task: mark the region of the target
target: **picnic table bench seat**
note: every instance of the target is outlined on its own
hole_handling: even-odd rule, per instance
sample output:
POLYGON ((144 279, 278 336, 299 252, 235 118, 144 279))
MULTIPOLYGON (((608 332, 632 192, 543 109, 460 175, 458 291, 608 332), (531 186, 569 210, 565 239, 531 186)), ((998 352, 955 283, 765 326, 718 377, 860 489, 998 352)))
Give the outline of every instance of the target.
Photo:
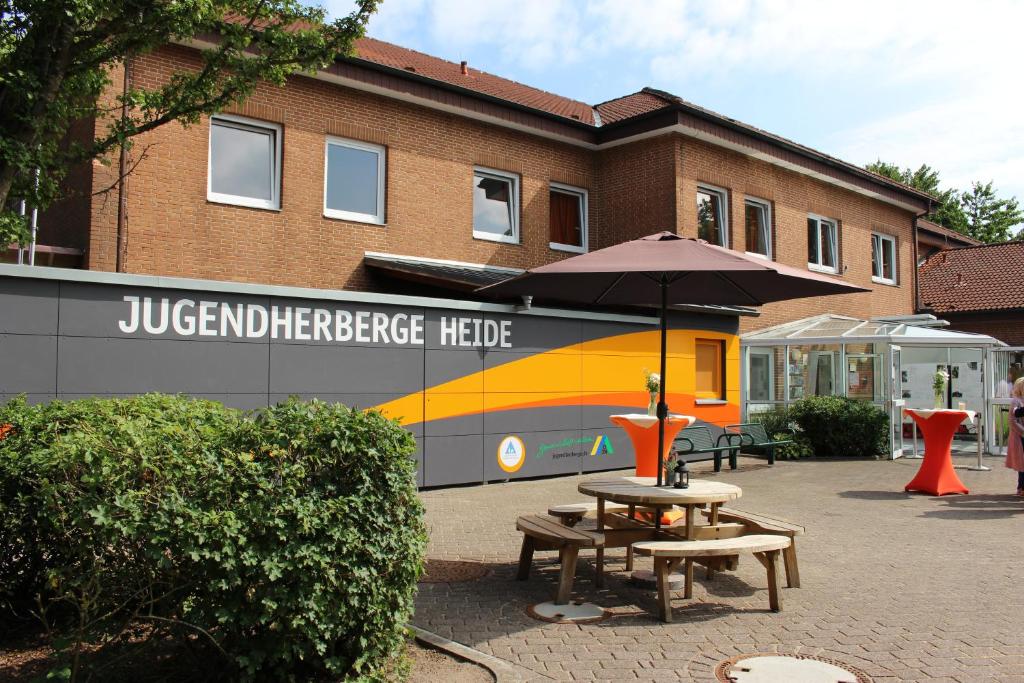
MULTIPOLYGON (((673 442, 673 446, 677 454, 682 456, 699 455, 709 455, 714 461, 714 472, 720 472, 722 464, 722 454, 727 452, 730 469, 737 469, 737 458, 740 447, 740 435, 726 431, 714 438, 709 428, 705 426, 693 426, 683 429, 673 442)), ((692 458, 686 457, 686 462, 694 462, 692 458)))
POLYGON ((524 580, 528 579, 535 551, 555 550, 559 552, 560 572, 555 604, 567 604, 571 595, 579 550, 583 548, 604 548, 604 534, 597 532, 577 529, 550 518, 539 515, 528 515, 517 518, 516 528, 523 533, 523 544, 521 549, 517 580, 524 580))
MULTIPOLYGON (((805 533, 805 528, 800 525, 765 515, 731 508, 720 507, 717 512, 719 521, 742 524, 748 533, 777 535, 784 536, 790 539, 790 544, 783 552, 784 564, 788 588, 800 588, 800 579, 795 541, 795 537, 805 533)), ((703 511, 704 516, 710 516, 708 511, 703 511)))
MULTIPOLYGON (((760 448, 766 451, 769 465, 775 463, 775 448, 792 443, 793 439, 775 440, 769 436, 763 424, 759 423, 745 423, 725 426, 725 431, 740 436, 740 447, 760 448)), ((793 434, 792 430, 786 428, 785 433, 793 434)))
POLYGON ((762 534, 705 540, 679 541, 642 541, 633 544, 634 552, 653 557, 657 583, 659 616, 663 622, 672 622, 672 612, 670 600, 669 576, 680 563, 685 563, 685 577, 684 598, 692 598, 693 568, 695 560, 707 560, 715 557, 736 555, 740 553, 752 553, 766 569, 769 595, 769 605, 772 611, 781 611, 777 569, 778 554, 790 545, 790 539, 779 535, 762 534))

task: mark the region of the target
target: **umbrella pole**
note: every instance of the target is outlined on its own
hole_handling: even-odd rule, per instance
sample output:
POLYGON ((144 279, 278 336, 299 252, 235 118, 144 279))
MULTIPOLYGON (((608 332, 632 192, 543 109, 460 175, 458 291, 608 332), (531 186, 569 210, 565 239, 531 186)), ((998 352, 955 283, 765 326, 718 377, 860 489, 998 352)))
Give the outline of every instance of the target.
POLYGON ((664 464, 663 458, 664 448, 665 424, 668 414, 668 408, 666 402, 666 358, 667 336, 667 305, 668 283, 666 277, 663 273, 660 280, 661 294, 660 321, 660 367, 659 400, 657 408, 658 426, 658 442, 657 459, 658 465, 656 482, 658 487, 662 485, 664 464))

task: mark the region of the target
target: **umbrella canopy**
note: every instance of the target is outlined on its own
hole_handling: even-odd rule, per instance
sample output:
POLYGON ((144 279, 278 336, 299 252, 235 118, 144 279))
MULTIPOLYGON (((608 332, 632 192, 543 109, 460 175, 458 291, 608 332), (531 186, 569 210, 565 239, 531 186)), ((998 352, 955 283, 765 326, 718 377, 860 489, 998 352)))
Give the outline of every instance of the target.
MULTIPOLYGON (((529 296, 566 302, 600 305, 659 305, 661 318, 660 395, 657 410, 659 420, 658 459, 664 452, 664 422, 668 415, 668 407, 665 401, 666 373, 667 315, 668 305, 683 304, 722 305, 756 305, 797 298, 871 291, 820 274, 786 266, 667 232, 663 232, 536 268, 502 282, 481 288, 478 292, 496 297, 529 296)), ((658 466, 657 485, 662 485, 663 467, 658 466)), ((660 516, 656 517, 656 527, 660 527, 660 516)))
POLYGON ((668 304, 736 305, 753 306, 796 298, 870 291, 824 275, 784 265, 667 232, 663 232, 532 269, 521 275, 481 289, 480 293, 498 297, 526 295, 566 302, 611 305, 661 305, 664 285, 668 304))

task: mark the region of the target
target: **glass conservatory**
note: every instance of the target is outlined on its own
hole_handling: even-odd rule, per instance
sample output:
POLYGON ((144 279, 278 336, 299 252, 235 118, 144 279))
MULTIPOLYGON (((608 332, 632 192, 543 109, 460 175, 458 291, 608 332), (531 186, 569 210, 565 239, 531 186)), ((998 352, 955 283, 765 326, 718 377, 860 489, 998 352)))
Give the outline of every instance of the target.
MULTIPOLYGON (((993 362, 993 351, 1006 345, 990 336, 941 329, 948 324, 929 315, 868 320, 825 314, 745 334, 741 336, 742 396, 744 416, 786 405, 808 396, 845 396, 874 403, 891 416, 891 458, 904 456, 904 438, 913 434, 909 420, 904 419, 903 408, 964 407, 983 416, 975 426, 964 427, 979 439, 978 424, 988 422, 988 435, 998 432, 990 405, 996 391, 985 381, 987 367, 993 362), (935 376, 940 369, 949 377, 940 392, 934 388, 935 376)), ((1009 367, 1012 358, 1002 362, 1009 367)))

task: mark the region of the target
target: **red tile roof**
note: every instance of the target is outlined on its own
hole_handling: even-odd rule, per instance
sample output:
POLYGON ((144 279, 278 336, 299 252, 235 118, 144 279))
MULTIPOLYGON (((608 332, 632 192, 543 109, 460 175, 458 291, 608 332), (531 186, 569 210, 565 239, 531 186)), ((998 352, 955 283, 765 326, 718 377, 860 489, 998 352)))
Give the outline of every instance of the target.
POLYGON ((606 125, 670 106, 671 103, 659 95, 645 89, 638 92, 618 98, 596 105, 595 108, 598 112, 602 125, 606 125))
POLYGON ((920 305, 937 313, 945 313, 1024 308, 1024 287, 1015 275, 1024 261, 1024 242, 1009 242, 940 251, 929 258, 919 269, 920 305))
POLYGON ((469 63, 468 74, 463 75, 460 64, 371 38, 365 37, 358 40, 355 47, 355 58, 390 67, 449 84, 590 125, 594 125, 593 109, 589 104, 558 95, 478 70, 469 63))

